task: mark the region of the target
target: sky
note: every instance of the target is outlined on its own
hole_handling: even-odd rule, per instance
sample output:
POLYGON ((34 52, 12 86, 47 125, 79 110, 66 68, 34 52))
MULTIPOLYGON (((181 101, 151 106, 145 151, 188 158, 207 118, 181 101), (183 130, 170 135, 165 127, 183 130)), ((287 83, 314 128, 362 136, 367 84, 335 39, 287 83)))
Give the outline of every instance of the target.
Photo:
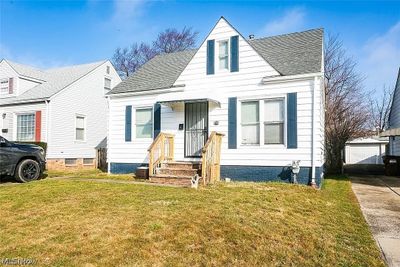
POLYGON ((325 28, 325 35, 338 34, 348 55, 358 63, 357 70, 365 79, 364 83, 366 91, 379 94, 384 86, 394 86, 400 64, 400 1, 308 1, 304 2, 294 1, 163 1, 130 0, 116 1, 89 0, 85 1, 46 0, 38 1, 0 0, 0 57, 45 69, 67 65, 87 63, 112 58, 115 48, 128 46, 135 42, 152 42, 159 32, 167 28, 177 28, 190 27, 199 32, 198 45, 202 42, 218 19, 223 16, 239 31, 245 36, 253 33, 256 38, 317 28, 325 28))

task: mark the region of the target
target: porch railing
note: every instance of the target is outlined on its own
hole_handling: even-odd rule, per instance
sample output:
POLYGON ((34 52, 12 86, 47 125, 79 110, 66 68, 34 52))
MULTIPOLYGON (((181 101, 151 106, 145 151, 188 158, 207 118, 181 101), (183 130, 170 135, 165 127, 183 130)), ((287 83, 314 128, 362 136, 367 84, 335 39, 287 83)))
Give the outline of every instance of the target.
POLYGON ((220 166, 221 150, 222 138, 224 134, 213 131, 202 149, 202 174, 203 184, 205 185, 209 183, 213 183, 216 181, 220 180, 220 166))
POLYGON ((156 168, 160 166, 163 161, 172 161, 174 158, 174 136, 175 135, 161 132, 156 138, 150 146, 148 150, 149 154, 149 175, 154 175, 156 171, 156 168))

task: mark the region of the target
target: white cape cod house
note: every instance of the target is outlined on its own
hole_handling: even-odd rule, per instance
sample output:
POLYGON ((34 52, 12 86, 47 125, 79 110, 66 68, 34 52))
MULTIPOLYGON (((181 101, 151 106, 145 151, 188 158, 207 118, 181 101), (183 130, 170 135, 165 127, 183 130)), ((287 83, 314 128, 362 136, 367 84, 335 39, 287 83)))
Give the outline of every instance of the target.
POLYGON ((323 29, 318 29, 264 38, 245 38, 222 16, 198 49, 156 56, 135 73, 117 86, 108 94, 110 115, 109 119, 108 152, 109 172, 114 173, 135 172, 138 166, 150 163, 150 169, 155 160, 148 150, 155 138, 163 134, 164 141, 169 142, 173 138, 166 160, 198 162, 202 160, 203 147, 215 131, 223 139, 221 148, 216 147, 214 154, 219 152, 220 177, 245 181, 291 181, 291 161, 300 160, 300 171, 298 181, 305 184, 320 184, 323 176, 324 145, 323 40, 323 29))
POLYGON ((83 168, 96 168, 96 153, 95 148, 107 135, 107 101, 104 95, 121 81, 110 61, 105 61, 46 70, 42 70, 3 59, 0 64, 0 135, 11 141, 30 142, 42 142, 47 143, 47 149, 46 156, 48 169, 83 168))

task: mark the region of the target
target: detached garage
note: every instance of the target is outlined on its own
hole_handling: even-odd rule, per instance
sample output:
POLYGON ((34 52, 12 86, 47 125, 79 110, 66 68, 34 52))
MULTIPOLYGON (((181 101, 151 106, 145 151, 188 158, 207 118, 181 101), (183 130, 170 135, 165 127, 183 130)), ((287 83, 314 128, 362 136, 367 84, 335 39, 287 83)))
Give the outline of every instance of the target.
POLYGON ((361 138, 355 139, 346 143, 345 150, 344 160, 345 164, 383 164, 382 156, 386 155, 386 146, 389 142, 388 138, 380 137, 371 137, 367 138, 361 138))

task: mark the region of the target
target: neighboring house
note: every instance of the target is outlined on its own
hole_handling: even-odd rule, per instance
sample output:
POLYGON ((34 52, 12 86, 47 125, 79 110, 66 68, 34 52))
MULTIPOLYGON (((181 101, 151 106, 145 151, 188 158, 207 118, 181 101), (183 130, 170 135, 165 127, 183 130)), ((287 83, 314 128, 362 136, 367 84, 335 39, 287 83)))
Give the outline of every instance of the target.
POLYGON ((290 167, 293 160, 301 160, 299 181, 306 184, 313 183, 320 184, 323 175, 324 147, 323 40, 323 29, 317 29, 301 32, 257 39, 244 37, 222 16, 198 49, 160 55, 152 59, 136 72, 113 89, 109 94, 109 117, 108 156, 110 173, 134 172, 138 166, 148 163, 148 149, 157 135, 161 132, 175 134, 174 159, 180 161, 199 161, 201 150, 212 130, 223 134, 221 156, 221 177, 228 177, 234 180, 263 181, 272 180, 290 180, 290 167))
POLYGON ((400 67, 399 70, 398 75, 396 83, 392 102, 389 117, 389 126, 387 130, 380 135, 389 137, 389 151, 386 151, 388 155, 396 156, 400 156, 400 67))
POLYGON ((389 142, 388 138, 375 136, 372 136, 367 138, 359 138, 346 142, 345 149, 345 164, 383 164, 383 160, 382 158, 386 153, 386 146, 389 142))
POLYGON ((3 59, 0 63, 0 135, 11 141, 32 142, 47 142, 47 168, 52 169, 58 169, 80 167, 92 168, 96 166, 95 154, 95 148, 107 135, 107 101, 104 95, 121 81, 110 61, 104 61, 81 65, 71 66, 46 70, 42 70, 3 59))

